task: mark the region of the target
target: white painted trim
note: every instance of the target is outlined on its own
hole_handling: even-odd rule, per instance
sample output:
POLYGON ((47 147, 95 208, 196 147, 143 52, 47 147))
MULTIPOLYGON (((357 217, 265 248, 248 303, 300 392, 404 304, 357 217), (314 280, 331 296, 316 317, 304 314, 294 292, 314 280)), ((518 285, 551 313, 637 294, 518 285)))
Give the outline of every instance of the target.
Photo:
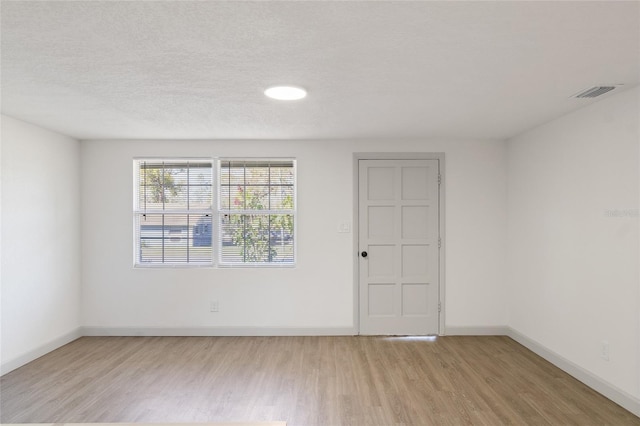
POLYGON ((438 188, 439 206, 439 233, 441 246, 439 252, 439 304, 440 308, 439 317, 439 334, 445 333, 446 327, 446 285, 445 287, 446 275, 445 260, 447 243, 446 234, 445 196, 446 178, 445 157, 445 153, 438 153, 433 155, 438 159, 439 169, 439 178, 440 180, 438 188))
POLYGON ((77 328, 44 344, 29 351, 11 360, 4 362, 0 365, 0 376, 8 373, 57 349, 81 337, 82 337, 81 328, 77 328))
POLYGON ((359 291, 359 227, 359 161, 360 157, 356 152, 353 156, 352 174, 353 172, 353 218, 352 220, 353 242, 353 321, 354 327, 358 335, 360 334, 360 314, 359 291))
POLYGON ((640 417, 640 399, 639 399, 596 376, 592 373, 558 354, 532 339, 509 327, 506 327, 507 331, 506 335, 575 378, 599 393, 636 415, 640 417))
POLYGON ((456 336, 504 336, 508 335, 509 328, 505 326, 482 326, 484 327, 476 326, 450 326, 445 328, 445 335, 456 336))
POLYGON ((352 327, 318 328, 292 327, 93 327, 82 327, 82 336, 345 336, 352 336, 356 334, 356 330, 352 327))
POLYGON ((353 186, 354 195, 353 224, 354 282, 353 299, 354 307, 353 312, 354 318, 353 323, 356 334, 360 334, 359 291, 359 202, 359 160, 373 160, 377 159, 398 160, 416 159, 421 160, 438 160, 439 170, 441 181, 439 188, 439 231, 441 242, 439 265, 439 301, 441 308, 439 314, 439 335, 445 334, 445 305, 445 264, 446 243, 445 222, 445 152, 355 152, 353 156, 353 186))

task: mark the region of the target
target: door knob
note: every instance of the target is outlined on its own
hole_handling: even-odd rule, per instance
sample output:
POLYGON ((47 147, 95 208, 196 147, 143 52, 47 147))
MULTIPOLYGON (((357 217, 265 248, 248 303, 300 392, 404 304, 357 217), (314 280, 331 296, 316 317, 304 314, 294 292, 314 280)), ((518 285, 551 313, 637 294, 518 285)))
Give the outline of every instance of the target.
POLYGON ((369 255, 368 254, 366 251, 363 251, 361 254, 362 257, 365 258, 369 255))

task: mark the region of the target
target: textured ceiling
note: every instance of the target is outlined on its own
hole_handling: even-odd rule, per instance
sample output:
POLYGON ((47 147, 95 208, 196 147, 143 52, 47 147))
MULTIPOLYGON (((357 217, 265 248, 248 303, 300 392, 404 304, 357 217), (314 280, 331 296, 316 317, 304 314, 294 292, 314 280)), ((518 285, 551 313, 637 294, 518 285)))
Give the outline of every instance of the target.
POLYGON ((1 1, 1 97, 3 113, 81 139, 125 138, 272 139, 339 138, 506 138, 595 101, 570 98, 575 93, 597 84, 625 84, 611 94, 640 84, 640 2, 360 2, 46 1, 1 1), (274 84, 292 84, 308 88, 308 99, 286 104, 265 98, 262 90, 274 84))

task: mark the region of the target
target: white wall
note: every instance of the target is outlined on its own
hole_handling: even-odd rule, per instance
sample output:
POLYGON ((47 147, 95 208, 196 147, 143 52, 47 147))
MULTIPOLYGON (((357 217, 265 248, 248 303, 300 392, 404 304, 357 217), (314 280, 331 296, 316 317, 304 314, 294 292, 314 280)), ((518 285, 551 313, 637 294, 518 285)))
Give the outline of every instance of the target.
POLYGON ((354 208, 353 153, 379 151, 446 152, 446 302, 447 326, 490 326, 506 324, 507 315, 504 283, 506 187, 506 151, 504 142, 486 141, 395 141, 371 140, 367 141, 89 141, 82 142, 83 272, 82 322, 87 328, 152 327, 244 327, 303 328, 353 332, 354 306, 353 234, 337 233, 339 223, 352 221, 354 208), (139 156, 292 156, 298 159, 298 265, 292 269, 133 269, 132 264, 132 159, 139 156), (219 300, 219 313, 208 312, 209 300, 219 300))
POLYGON ((79 142, 12 118, 2 115, 2 237, 1 286, 2 372, 7 371, 72 339, 79 334, 80 320, 79 312, 80 294, 80 239, 79 142))
POLYGON ((616 95, 530 131, 508 142, 508 248, 509 324, 511 328, 636 399, 640 397, 640 335, 639 222, 638 215, 640 183, 639 166, 639 114, 638 99, 640 92, 637 88, 616 95), (610 361, 600 358, 602 340, 609 341, 610 361))

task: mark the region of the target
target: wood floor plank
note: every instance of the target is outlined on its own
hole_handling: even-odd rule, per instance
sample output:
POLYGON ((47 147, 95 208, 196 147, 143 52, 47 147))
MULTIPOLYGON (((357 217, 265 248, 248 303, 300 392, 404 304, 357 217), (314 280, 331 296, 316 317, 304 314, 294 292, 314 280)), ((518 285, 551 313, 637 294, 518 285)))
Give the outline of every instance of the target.
POLYGON ((5 423, 42 423, 137 422, 148 423, 285 421, 290 426, 378 425, 383 426, 436 425, 640 425, 640 419, 594 391, 507 337, 472 337, 462 336, 440 337, 433 341, 383 337, 83 337, 0 378, 0 422, 5 423))

